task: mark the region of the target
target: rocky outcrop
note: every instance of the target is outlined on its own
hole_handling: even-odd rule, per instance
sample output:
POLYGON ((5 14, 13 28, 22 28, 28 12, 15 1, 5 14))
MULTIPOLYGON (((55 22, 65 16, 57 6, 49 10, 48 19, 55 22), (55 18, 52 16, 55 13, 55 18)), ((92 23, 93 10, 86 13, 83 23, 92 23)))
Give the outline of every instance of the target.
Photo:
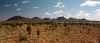
POLYGON ((66 18, 64 17, 59 17, 55 20, 66 20, 66 18))
POLYGON ((42 19, 38 17, 34 17, 34 18, 31 19, 33 20, 42 20, 42 19))
POLYGON ((7 20, 7 21, 16 20, 30 20, 30 18, 26 18, 21 16, 14 16, 8 19, 7 20))
POLYGON ((49 18, 44 18, 44 20, 52 20, 49 18))
POLYGON ((6 20, 6 21, 19 20, 65 20, 78 21, 88 21, 84 18, 80 19, 73 18, 71 17, 67 19, 63 16, 59 17, 56 18, 58 19, 52 18, 54 19, 47 18, 43 18, 43 19, 39 17, 28 18, 20 16, 14 16, 6 20))

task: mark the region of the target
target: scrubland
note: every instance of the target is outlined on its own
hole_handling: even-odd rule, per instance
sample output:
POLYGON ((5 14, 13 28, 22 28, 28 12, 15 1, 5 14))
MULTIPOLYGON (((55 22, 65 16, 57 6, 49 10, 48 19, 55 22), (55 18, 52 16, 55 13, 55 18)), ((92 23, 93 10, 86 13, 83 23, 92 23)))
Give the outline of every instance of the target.
POLYGON ((0 22, 0 43, 100 43, 100 23, 98 22, 0 22), (29 29, 28 27, 29 25, 29 29))

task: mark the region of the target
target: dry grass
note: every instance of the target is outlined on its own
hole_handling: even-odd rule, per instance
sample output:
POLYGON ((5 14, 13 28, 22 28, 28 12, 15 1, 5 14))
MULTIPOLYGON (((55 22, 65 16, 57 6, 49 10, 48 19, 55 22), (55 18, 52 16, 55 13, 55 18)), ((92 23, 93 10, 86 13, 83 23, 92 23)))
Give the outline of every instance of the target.
POLYGON ((23 26, 15 25, 14 23, 14 26, 10 25, 5 26, 7 25, 2 25, 1 23, 0 27, 1 25, 0 32, 0 43, 100 43, 99 39, 100 41, 100 27, 99 29, 98 25, 94 26, 95 24, 94 22, 93 25, 90 25, 91 24, 93 23, 89 23, 89 25, 86 25, 85 26, 85 22, 84 24, 83 22, 81 26, 79 23, 72 24, 74 23, 58 23, 46 24, 42 23, 44 24, 37 24, 39 23, 35 24, 35 22, 32 26, 30 23, 31 30, 31 34, 29 35, 28 36, 27 27, 29 25, 25 24, 21 25, 23 26), (37 33, 38 27, 39 29, 40 34, 38 37, 37 33))

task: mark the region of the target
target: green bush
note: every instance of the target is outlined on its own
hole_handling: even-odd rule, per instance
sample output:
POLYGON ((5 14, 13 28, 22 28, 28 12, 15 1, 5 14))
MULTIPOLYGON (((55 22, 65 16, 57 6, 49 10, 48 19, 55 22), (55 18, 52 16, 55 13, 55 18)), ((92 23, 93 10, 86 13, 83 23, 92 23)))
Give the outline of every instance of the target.
POLYGON ((17 24, 21 27, 23 24, 24 23, 21 23, 17 24))
POLYGON ((39 27, 37 31, 38 38, 39 38, 40 32, 39 27))
POLYGON ((0 27, 1 29, 2 25, 0 22, 0 27))
POLYGON ((27 31, 30 36, 31 33, 31 27, 29 26, 27 26, 27 31))

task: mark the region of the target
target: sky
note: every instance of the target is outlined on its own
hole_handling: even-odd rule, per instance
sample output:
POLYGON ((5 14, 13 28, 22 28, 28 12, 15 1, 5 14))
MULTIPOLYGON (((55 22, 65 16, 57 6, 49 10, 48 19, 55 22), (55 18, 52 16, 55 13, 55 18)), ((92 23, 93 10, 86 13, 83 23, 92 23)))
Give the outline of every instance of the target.
POLYGON ((100 21, 100 16, 99 18, 100 14, 100 0, 0 0, 0 21, 6 20, 11 17, 16 16, 21 16, 30 18, 37 17, 35 16, 42 18, 56 18, 62 16, 66 17, 67 18, 73 17, 74 18, 80 19, 84 18, 88 20, 95 20, 100 21))

